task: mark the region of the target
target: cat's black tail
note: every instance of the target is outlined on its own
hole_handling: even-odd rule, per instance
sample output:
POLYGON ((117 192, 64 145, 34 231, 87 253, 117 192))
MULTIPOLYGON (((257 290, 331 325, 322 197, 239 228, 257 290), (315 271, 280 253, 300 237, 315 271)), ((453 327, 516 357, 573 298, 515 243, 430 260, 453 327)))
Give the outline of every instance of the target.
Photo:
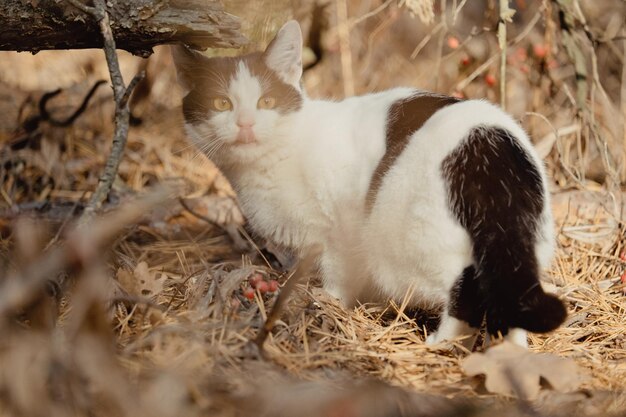
POLYGON ((446 182, 452 211, 471 237, 473 246, 474 266, 466 269, 456 292, 457 317, 473 324, 486 313, 487 329, 492 334, 506 334, 510 328, 520 328, 539 333, 551 331, 558 327, 566 318, 566 310, 562 302, 554 296, 544 292, 539 281, 539 267, 535 251, 535 247, 543 209, 546 202, 541 176, 536 165, 511 133, 499 127, 480 126, 471 130, 467 138, 443 161, 442 170, 446 182))

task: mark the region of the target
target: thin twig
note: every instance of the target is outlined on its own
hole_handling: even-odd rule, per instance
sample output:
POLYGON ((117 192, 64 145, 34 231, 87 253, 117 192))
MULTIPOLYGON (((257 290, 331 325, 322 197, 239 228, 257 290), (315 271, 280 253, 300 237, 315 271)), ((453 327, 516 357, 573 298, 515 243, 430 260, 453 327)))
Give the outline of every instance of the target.
MULTIPOLYGON (((501 55, 498 54, 493 55, 466 78, 457 83, 456 90, 461 91, 466 87, 478 76, 482 73, 501 55)), ((506 44, 510 48, 515 46, 525 38, 539 21, 542 15, 541 14, 545 9, 545 5, 542 5, 534 16, 524 29, 524 30, 511 41, 506 44)))
POLYGON ((444 41, 449 29, 448 24, 448 19, 445 0, 441 0, 440 4, 441 14, 441 22, 443 25, 443 30, 439 34, 437 41, 437 52, 435 63, 434 80, 433 91, 438 91, 439 84, 441 71, 441 67, 443 52, 444 41))
MULTIPOLYGON (((620 98, 622 117, 622 125, 621 131, 623 144, 622 149, 621 172, 621 180, 626 182, 626 59, 622 60, 621 79, 620 98)), ((626 27, 622 27, 622 31, 625 35, 622 42, 623 46, 623 50, 626 55, 626 27)))
POLYGON ((262 352, 264 343, 275 324, 281 315, 288 300, 291 296, 297 284, 301 282, 303 278, 310 274, 317 259, 319 254, 317 250, 312 250, 299 261, 295 269, 277 297, 276 301, 263 326, 260 330, 255 340, 255 343, 261 353, 262 352))
POLYGON ((228 234, 237 249, 243 252, 251 249, 252 245, 248 244, 241 236, 238 225, 234 223, 223 224, 197 212, 192 208, 189 205, 183 197, 179 197, 178 200, 182 207, 193 216, 211 225, 220 229, 228 234))
POLYGON ((4 282, 0 289, 0 322, 10 314, 28 304, 32 299, 38 295, 49 279, 62 270, 79 271, 90 265, 101 257, 103 248, 107 247, 127 225, 135 222, 154 207, 161 204, 168 199, 172 191, 169 187, 162 187, 137 200, 127 203, 118 210, 108 214, 93 222, 88 229, 79 227, 68 234, 68 238, 64 243, 44 253, 41 258, 30 265, 24 270, 4 282))
POLYGON ((341 64, 343 83, 344 97, 349 97, 353 96, 355 92, 353 74, 352 51, 350 41, 350 28, 348 18, 348 13, 346 0, 337 0, 336 4, 337 8, 337 16, 338 24, 337 31, 339 42, 341 64))
POLYGON ((349 24, 350 25, 350 29, 354 28, 355 26, 372 17, 378 14, 388 7, 392 2, 394 0, 387 0, 383 2, 383 3, 373 10, 361 16, 352 19, 349 24))
POLYGON ((86 224, 101 206, 111 190, 113 182, 117 174, 126 144, 129 127, 130 111, 127 103, 134 88, 145 76, 144 72, 137 74, 126 88, 122 76, 116 51, 116 47, 105 2, 104 0, 94 0, 94 7, 86 6, 77 0, 66 0, 73 6, 92 16, 98 23, 103 39, 103 48, 113 89, 115 104, 115 127, 113 140, 110 153, 98 182, 96 189, 92 195, 81 217, 81 223, 86 224))
POLYGON ((514 12, 510 9, 508 0, 500 0, 499 7, 498 41, 501 50, 500 69, 500 96, 501 106, 504 110, 506 107, 506 72, 507 34, 506 23, 511 21, 511 17, 514 12))
POLYGON ((98 80, 91 88, 83 99, 82 103, 80 105, 70 116, 63 120, 58 120, 53 117, 50 114, 47 109, 47 105, 48 101, 63 91, 60 89, 44 94, 41 99, 39 105, 39 121, 47 121, 52 125, 59 127, 66 127, 71 125, 86 109, 90 100, 100 86, 107 82, 103 80, 98 80))

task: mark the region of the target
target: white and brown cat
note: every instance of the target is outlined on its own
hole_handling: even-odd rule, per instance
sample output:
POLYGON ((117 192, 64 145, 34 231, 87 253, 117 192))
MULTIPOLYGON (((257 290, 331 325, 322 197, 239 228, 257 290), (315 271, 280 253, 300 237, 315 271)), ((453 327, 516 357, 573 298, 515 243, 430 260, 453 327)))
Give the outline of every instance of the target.
POLYGON ((237 57, 209 58, 179 45, 172 49, 179 79, 186 92, 182 105, 189 138, 224 172, 238 194, 242 209, 254 231, 275 243, 303 253, 314 247, 322 248, 319 265, 325 288, 348 307, 360 302, 400 301, 410 292, 410 304, 424 308, 444 307, 439 329, 426 340, 433 343, 472 333, 485 322, 489 333, 506 335, 519 344, 526 345, 526 331, 547 332, 559 327, 567 315, 563 303, 541 289, 540 270, 549 265, 555 243, 545 171, 525 132, 509 115, 485 101, 456 99, 409 88, 399 88, 338 101, 312 100, 302 91, 302 35, 297 21, 287 22, 264 52, 237 57))

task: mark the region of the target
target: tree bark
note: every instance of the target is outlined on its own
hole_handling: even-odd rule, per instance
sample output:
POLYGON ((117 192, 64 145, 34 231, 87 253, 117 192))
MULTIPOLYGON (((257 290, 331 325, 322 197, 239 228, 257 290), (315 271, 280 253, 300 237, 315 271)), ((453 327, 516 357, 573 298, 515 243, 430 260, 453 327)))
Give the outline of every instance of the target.
MULTIPOLYGON (((124 49, 136 55, 145 57, 151 54, 154 46, 161 44, 182 42, 196 49, 237 47, 247 43, 246 38, 239 32, 240 26, 238 18, 224 11, 223 5, 217 0, 109 0, 107 4, 107 10, 111 19, 111 25, 118 49, 124 49)), ((25 51, 35 53, 41 50, 56 49, 71 49, 102 48, 103 43, 98 24, 89 16, 64 0, 1 0, 0 5, 0 50, 25 51)), ((92 3, 88 0, 80 0, 88 6, 92 3)))

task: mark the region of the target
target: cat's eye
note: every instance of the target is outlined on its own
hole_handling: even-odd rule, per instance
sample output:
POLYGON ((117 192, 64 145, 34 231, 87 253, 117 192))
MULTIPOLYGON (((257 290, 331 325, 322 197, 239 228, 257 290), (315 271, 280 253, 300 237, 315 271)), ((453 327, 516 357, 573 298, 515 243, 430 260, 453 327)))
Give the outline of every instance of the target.
POLYGON ((221 112, 224 111, 230 110, 232 109, 232 105, 231 101, 227 98, 223 97, 218 97, 213 99, 213 105, 214 109, 221 112))
POLYGON ((260 98, 256 106, 260 109, 271 109, 275 107, 276 102, 275 98, 274 98, 270 96, 265 96, 260 98))

